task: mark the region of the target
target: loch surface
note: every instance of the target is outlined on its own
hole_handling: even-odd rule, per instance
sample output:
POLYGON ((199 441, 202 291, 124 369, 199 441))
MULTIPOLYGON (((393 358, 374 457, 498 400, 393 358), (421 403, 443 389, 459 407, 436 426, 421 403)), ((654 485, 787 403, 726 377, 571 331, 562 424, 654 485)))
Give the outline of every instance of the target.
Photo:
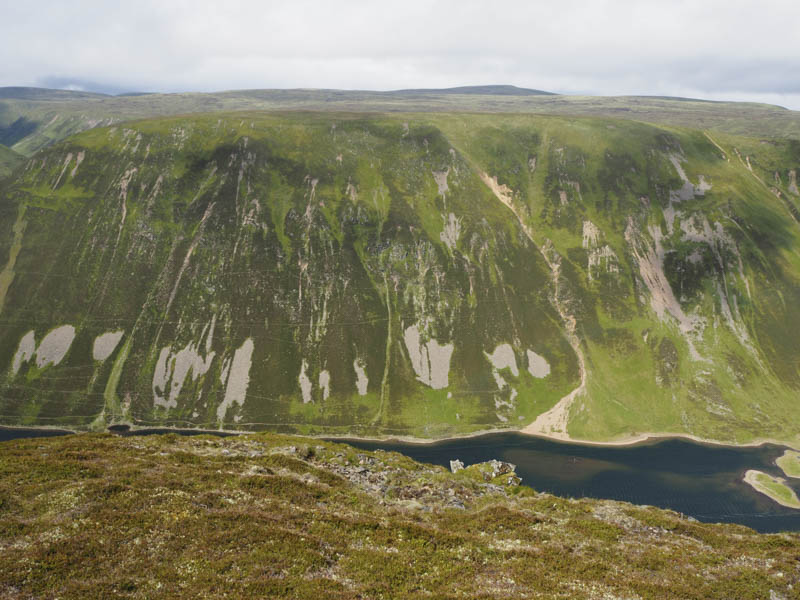
MULTIPOLYGON (((800 511, 783 507, 745 484, 742 479, 747 469, 756 469, 778 476, 784 476, 774 461, 785 451, 781 446, 735 447, 702 444, 680 439, 655 440, 631 446, 598 446, 559 442, 515 433, 501 433, 422 444, 388 441, 339 440, 365 450, 381 449, 399 452, 418 461, 449 467, 450 460, 459 459, 467 465, 493 459, 503 460, 515 464, 523 483, 537 490, 561 496, 611 499, 672 509, 706 522, 735 522, 766 532, 800 530, 800 511)), ((800 480, 787 479, 788 484, 800 493, 800 480)))
POLYGON ((50 429, 22 428, 9 428, 0 426, 0 442, 26 438, 52 437, 72 434, 74 432, 66 430, 50 429))

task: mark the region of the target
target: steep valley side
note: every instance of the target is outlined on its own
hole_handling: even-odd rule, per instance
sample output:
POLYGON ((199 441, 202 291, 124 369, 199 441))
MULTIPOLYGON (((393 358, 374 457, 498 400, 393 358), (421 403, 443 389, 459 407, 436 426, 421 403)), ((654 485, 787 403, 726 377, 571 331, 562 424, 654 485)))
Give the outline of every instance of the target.
POLYGON ((0 311, 0 423, 98 428, 115 423, 333 434, 441 437, 491 429, 532 427, 536 433, 574 439, 612 440, 649 432, 667 432, 740 443, 766 438, 797 444, 800 350, 791 333, 800 325, 800 233, 791 209, 799 204, 795 174, 800 158, 792 142, 760 143, 744 138, 603 119, 492 115, 354 115, 233 113, 151 120, 93 129, 37 153, 0 188, 0 262, 7 291, 0 311))

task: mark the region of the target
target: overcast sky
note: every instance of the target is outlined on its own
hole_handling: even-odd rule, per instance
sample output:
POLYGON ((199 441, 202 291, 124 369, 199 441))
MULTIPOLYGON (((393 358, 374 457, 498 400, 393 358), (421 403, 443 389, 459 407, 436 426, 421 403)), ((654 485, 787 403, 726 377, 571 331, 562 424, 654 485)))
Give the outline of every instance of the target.
POLYGON ((115 93, 123 91, 211 91, 228 89, 305 87, 377 90, 483 84, 510 84, 564 93, 669 95, 770 102, 800 110, 800 0, 595 0, 479 0, 295 0, 279 2, 267 0, 137 0, 133 2, 38 0, 0 0, 0 84, 82 88, 115 93))

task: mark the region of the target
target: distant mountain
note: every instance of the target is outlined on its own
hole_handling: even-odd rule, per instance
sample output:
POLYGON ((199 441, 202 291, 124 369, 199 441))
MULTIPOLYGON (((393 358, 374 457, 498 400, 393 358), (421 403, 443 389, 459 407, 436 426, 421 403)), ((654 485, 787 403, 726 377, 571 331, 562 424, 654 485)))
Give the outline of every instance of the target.
POLYGON ((558 95, 551 92, 525 88, 521 88, 511 85, 485 85, 483 86, 466 86, 447 88, 433 88, 403 89, 386 93, 393 94, 445 94, 468 95, 487 95, 510 96, 527 96, 558 95))
POLYGON ((45 101, 52 100, 61 100, 68 101, 84 99, 110 98, 111 96, 104 94, 91 92, 32 87, 0 87, 0 99, 31 100, 45 101))

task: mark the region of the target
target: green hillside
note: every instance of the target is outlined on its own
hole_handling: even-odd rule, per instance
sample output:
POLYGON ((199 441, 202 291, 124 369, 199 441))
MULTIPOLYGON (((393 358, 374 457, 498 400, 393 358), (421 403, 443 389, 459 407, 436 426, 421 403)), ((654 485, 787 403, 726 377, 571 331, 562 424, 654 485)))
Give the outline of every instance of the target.
POLYGON ((561 437, 610 441, 648 432, 681 433, 740 443, 762 438, 798 443, 800 371, 800 252, 796 177, 800 148, 793 140, 769 141, 614 119, 516 115, 269 113, 253 112, 173 117, 91 129, 37 153, 28 168, 0 190, 0 370, 0 419, 7 424, 56 424, 87 428, 121 422, 323 433, 436 437, 486 429, 515 428, 561 437))
POLYGON ((1 180, 9 176, 15 168, 21 164, 25 159, 23 156, 0 144, 0 180, 1 180))

